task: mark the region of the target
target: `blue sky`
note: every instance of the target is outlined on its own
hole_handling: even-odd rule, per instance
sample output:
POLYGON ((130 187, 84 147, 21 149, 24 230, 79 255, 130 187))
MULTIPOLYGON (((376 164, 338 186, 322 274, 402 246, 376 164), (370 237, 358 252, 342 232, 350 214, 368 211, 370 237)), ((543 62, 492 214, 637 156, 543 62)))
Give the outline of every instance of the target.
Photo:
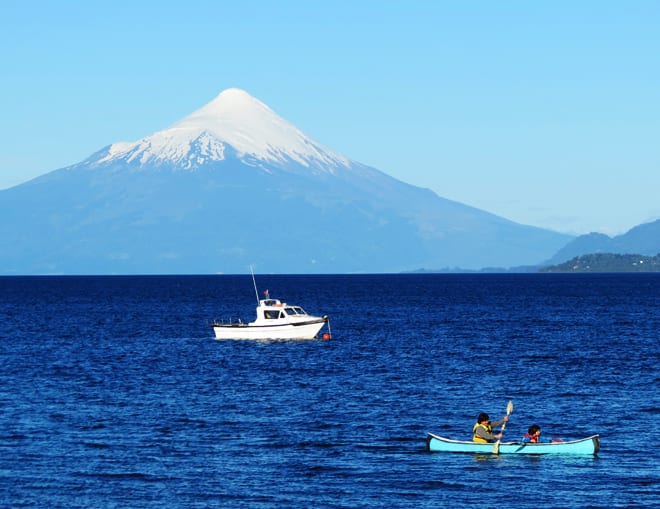
POLYGON ((430 0, 240 1, 31 1, 4 0, 0 5, 0 190, 77 162, 110 143, 135 140, 171 125, 230 87, 243 88, 314 139, 336 151, 412 184, 433 189, 437 194, 524 223, 571 233, 599 232, 615 234, 660 216, 660 1, 436 1, 430 0))

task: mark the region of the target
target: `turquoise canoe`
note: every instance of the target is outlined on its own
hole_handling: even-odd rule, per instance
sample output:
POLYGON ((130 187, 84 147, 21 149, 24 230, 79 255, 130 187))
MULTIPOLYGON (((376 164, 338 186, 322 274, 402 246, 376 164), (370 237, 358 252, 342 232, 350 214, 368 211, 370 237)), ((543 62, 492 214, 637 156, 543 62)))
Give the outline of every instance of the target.
MULTIPOLYGON (((598 434, 583 439, 563 442, 541 443, 503 442, 499 443, 499 454, 517 454, 540 455, 550 454, 571 455, 595 455, 600 447, 600 439, 598 434)), ((445 452, 487 454, 494 454, 494 443, 477 443, 470 441, 463 441, 453 440, 428 433, 426 444, 428 452, 445 452)))

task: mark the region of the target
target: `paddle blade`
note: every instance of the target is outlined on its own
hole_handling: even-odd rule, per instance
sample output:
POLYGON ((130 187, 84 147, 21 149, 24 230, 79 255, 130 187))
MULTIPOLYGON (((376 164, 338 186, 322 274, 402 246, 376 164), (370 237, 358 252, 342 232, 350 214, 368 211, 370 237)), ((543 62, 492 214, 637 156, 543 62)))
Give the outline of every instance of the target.
POLYGON ((499 440, 495 442, 493 448, 493 454, 497 455, 499 454, 499 450, 500 440, 499 440))
POLYGON ((514 407, 513 406, 512 400, 509 400, 508 402, 506 411, 507 415, 510 415, 513 411, 514 407))

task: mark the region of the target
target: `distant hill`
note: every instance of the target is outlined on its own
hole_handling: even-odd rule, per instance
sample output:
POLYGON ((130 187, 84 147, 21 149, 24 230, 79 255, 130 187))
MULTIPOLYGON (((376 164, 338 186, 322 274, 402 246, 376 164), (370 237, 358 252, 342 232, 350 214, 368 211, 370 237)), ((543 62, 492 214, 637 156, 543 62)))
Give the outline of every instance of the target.
POLYGON ((613 237, 597 233, 582 235, 572 240, 543 265, 557 265, 582 255, 598 253, 631 254, 639 253, 643 255, 650 256, 660 253, 660 219, 636 226, 624 234, 613 237))
POLYGON ((552 273, 603 272, 660 272, 660 254, 653 256, 647 256, 636 254, 597 253, 578 256, 564 263, 552 266, 541 268, 540 272, 552 273))
POLYGON ((259 272, 296 273, 398 272, 423 267, 462 267, 473 270, 488 266, 507 267, 542 263, 574 237, 521 224, 442 197, 429 190, 404 183, 380 171, 351 160, 318 143, 243 90, 230 89, 170 127, 133 142, 113 143, 78 164, 51 172, 24 184, 0 191, 0 274, 146 274, 245 273, 252 264, 259 272))

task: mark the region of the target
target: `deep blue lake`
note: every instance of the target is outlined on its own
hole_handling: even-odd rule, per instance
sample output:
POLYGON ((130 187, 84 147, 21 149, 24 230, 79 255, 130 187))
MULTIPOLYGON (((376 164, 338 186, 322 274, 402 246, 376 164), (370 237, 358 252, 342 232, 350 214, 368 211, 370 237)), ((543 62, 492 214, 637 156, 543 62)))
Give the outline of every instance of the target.
POLYGON ((256 299, 251 276, 91 277, 0 277, 0 503, 1 507, 88 508, 238 507, 363 508, 513 507, 612 508, 660 506, 660 469, 656 454, 660 416, 660 274, 565 275, 551 274, 401 275, 280 276, 257 275, 258 290, 331 318, 332 339, 292 342, 216 341, 208 322, 223 318, 254 319, 256 299), (600 433, 602 449, 596 457, 532 457, 426 453, 426 432, 467 440, 479 412, 488 412, 494 420, 503 417, 509 398, 515 405, 504 438, 520 438, 531 423, 539 423, 545 436, 572 439, 600 433))

